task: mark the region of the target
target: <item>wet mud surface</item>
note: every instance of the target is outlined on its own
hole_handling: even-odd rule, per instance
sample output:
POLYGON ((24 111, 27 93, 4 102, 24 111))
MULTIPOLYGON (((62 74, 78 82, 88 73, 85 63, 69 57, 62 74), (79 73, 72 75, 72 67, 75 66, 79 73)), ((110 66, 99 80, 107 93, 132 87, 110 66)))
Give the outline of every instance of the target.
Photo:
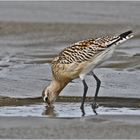
POLYGON ((10 106, 0 107, 0 111, 1 117, 4 116, 15 117, 13 116, 24 117, 42 117, 57 118, 55 119, 62 118, 68 118, 70 119, 75 118, 79 118, 83 116, 89 117, 87 116, 101 115, 132 115, 130 114, 136 115, 140 115, 140 108, 130 107, 111 107, 99 106, 96 110, 96 112, 93 111, 90 104, 85 104, 84 113, 80 110, 80 103, 68 103, 60 102, 55 104, 55 108, 49 108, 43 104, 26 105, 22 106, 10 106))
MULTIPOLYGON (((128 29, 123 23, 122 26, 113 24, 108 25, 106 24, 93 24, 61 23, 39 23, 5 22, 0 22, 0 28, 1 26, 0 35, 0 88, 1 89, 0 94, 1 96, 18 97, 24 98, 29 97, 36 97, 40 96, 43 88, 50 83, 52 75, 51 70, 50 61, 62 50, 66 47, 75 42, 83 39, 102 36, 105 34, 119 34, 123 31, 128 29)), ((128 41, 117 48, 112 58, 107 61, 97 68, 94 71, 101 80, 102 82, 102 86, 100 91, 100 95, 103 96, 131 97, 139 97, 140 85, 139 87, 140 79, 140 71, 139 73, 140 65, 140 54, 139 43, 140 29, 139 25, 132 25, 134 32, 134 38, 128 41)), ((61 95, 76 96, 82 96, 81 82, 78 78, 72 82, 62 91, 61 95)), ((91 75, 87 76, 87 81, 90 88, 88 92, 89 96, 94 96, 95 82, 91 75)))
POLYGON ((140 113, 140 43, 140 20, 139 16, 140 10, 140 2, 83 2, 66 2, 28 2, 0 2, 0 125, 0 138, 85 138, 140 138, 140 123, 139 119, 140 113), (63 90, 52 111, 46 108, 46 104, 42 102, 41 95, 43 88, 50 83, 52 76, 50 62, 58 53, 66 47, 80 40, 86 39, 91 37, 95 38, 107 35, 114 35, 122 33, 127 30, 133 30, 135 37, 128 41, 117 48, 113 56, 107 61, 99 67, 94 70, 94 71, 102 82, 98 100, 99 107, 97 111, 100 115, 95 115, 91 109, 90 104, 94 96, 96 85, 95 81, 91 75, 87 75, 86 80, 89 87, 87 102, 85 106, 85 113, 87 113, 85 117, 81 117, 81 112, 79 108, 82 95, 83 95, 83 89, 81 81, 77 79, 69 83, 67 87, 63 90))
MULTIPOLYGON (((136 108, 140 107, 140 99, 138 98, 125 98, 117 97, 119 98, 113 97, 98 97, 97 99, 97 103, 102 106, 111 107, 136 107, 136 108)), ((5 106, 20 106, 38 104, 42 104, 44 103, 44 105, 46 104, 47 107, 47 104, 45 103, 43 101, 42 97, 30 98, 17 98, 5 97, 1 96, 0 99, 0 107, 5 106)), ((59 104, 64 103, 81 103, 82 97, 76 96, 59 96, 56 101, 56 105, 58 102, 59 104)), ((90 104, 93 101, 94 97, 90 97, 88 96, 85 101, 90 104)))
MULTIPOLYGON (((0 115, 3 116, 17 116, 26 117, 30 116, 39 117, 50 117, 57 118, 61 117, 63 118, 67 117, 68 118, 72 118, 81 117, 83 114, 81 110, 80 109, 81 101, 81 97, 75 97, 69 96, 71 97, 64 96, 60 96, 54 105, 54 108, 48 108, 47 104, 42 102, 42 98, 41 97, 35 98, 23 98, 25 99, 17 98, 1 97, 0 104, 0 115)), ((90 97, 86 97, 85 110, 84 108, 85 113, 84 116, 97 115, 127 115, 131 114, 136 115, 140 115, 140 99, 132 98, 119 98, 99 97, 97 101, 98 105, 100 106, 96 109, 96 113, 92 111, 91 104, 94 98, 90 97)))

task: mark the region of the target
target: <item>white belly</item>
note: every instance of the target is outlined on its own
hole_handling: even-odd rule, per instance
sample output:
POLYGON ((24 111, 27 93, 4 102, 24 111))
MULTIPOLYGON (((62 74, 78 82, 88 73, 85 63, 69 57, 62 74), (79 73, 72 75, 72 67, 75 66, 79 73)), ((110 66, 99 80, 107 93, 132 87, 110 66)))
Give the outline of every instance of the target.
POLYGON ((93 58, 93 59, 89 64, 87 61, 87 65, 79 75, 80 78, 83 79, 85 78, 86 74, 87 74, 91 71, 96 67, 111 57, 112 57, 113 53, 115 49, 115 46, 107 49, 105 49, 107 50, 101 53, 97 56, 93 58))

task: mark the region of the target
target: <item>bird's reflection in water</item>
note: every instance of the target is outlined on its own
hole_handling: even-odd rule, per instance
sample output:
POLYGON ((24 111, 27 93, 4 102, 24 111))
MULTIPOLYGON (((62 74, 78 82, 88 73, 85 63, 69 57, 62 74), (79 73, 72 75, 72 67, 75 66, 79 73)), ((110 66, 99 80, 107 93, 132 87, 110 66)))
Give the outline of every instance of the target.
POLYGON ((45 106, 45 108, 42 114, 43 116, 50 117, 54 117, 58 116, 58 114, 55 110, 54 107, 51 107, 45 106))
MULTIPOLYGON (((65 115, 63 114, 64 112, 62 111, 62 114, 61 115, 55 109, 54 107, 52 108, 52 107, 44 106, 44 110, 42 114, 43 116, 46 116, 46 117, 59 117, 64 115, 65 116, 66 114, 65 115)), ((77 115, 79 115, 79 117, 84 117, 86 115, 85 110, 81 110, 81 113, 80 112, 77 112, 77 115), (79 113, 80 113, 80 114, 79 113), (81 115, 80 114, 81 114, 81 115)), ((96 110, 93 110, 94 115, 98 115, 98 113, 96 112, 96 110)), ((69 116, 69 114, 67 114, 69 116)), ((65 112, 68 113, 68 112, 65 112)), ((72 117, 72 116, 70 115, 72 117)), ((80 109, 79 109, 80 110, 80 109)), ((74 117, 74 116, 73 117, 74 117)))

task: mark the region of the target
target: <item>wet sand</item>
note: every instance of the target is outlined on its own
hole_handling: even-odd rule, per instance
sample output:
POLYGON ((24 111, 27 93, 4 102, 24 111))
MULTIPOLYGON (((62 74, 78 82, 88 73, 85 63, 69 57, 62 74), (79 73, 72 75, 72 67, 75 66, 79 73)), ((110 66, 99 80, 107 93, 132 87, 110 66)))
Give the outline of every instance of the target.
MULTIPOLYGON (((51 74, 51 67, 49 63, 52 59, 55 56, 63 49, 73 43, 77 40, 84 39, 83 35, 81 36, 82 31, 84 35, 85 30, 88 30, 87 38, 92 36, 92 32, 96 34, 95 36, 99 36, 100 33, 94 31, 100 31, 99 27, 102 27, 102 31, 107 31, 110 27, 113 34, 120 33, 125 26, 122 27, 118 25, 114 26, 103 25, 75 24, 59 24, 21 23, 8 22, 4 23, 1 23, 1 31, 0 46, 1 50, 0 55, 1 60, 0 63, 0 90, 1 88, 0 96, 20 97, 24 98, 29 97, 36 97, 40 96, 43 88, 50 83, 52 75, 51 74), (65 35, 62 33, 68 29, 65 35)), ((140 81, 139 64, 140 59, 139 42, 139 29, 136 25, 136 36, 121 46, 117 48, 112 58, 99 67, 95 69, 95 72, 101 80, 102 84, 100 92, 100 96, 132 97, 139 97, 140 86, 139 85, 140 81)), ((82 96, 81 82, 78 78, 72 82, 62 91, 61 95, 72 96, 82 96)), ((95 87, 95 82, 91 75, 87 76, 87 81, 90 87, 88 93, 89 96, 93 96, 94 91, 95 87)))
POLYGON ((33 117, 0 117, 0 137, 3 138, 15 138, 13 139, 20 138, 28 138, 36 139, 57 138, 61 139, 74 138, 80 138, 85 139, 89 138, 112 139, 119 139, 124 138, 122 139, 134 138, 132 139, 140 138, 140 123, 139 116, 129 115, 121 116, 120 114, 119 116, 115 115, 105 115, 101 116, 95 116, 79 118, 72 119, 68 118, 58 119, 45 118, 33 117))
MULTIPOLYGON (((97 101, 99 105, 99 106, 114 107, 130 107, 139 108, 140 106, 140 99, 138 98, 130 98, 114 97, 98 97, 97 101)), ((27 106, 29 105, 40 104, 44 103, 42 99, 42 97, 25 98, 18 98, 10 97, 0 96, 0 107, 11 106, 22 106, 26 105, 27 106)), ((82 97, 83 96, 59 96, 56 100, 56 104, 59 103, 68 103, 66 104, 73 103, 81 103, 82 97)), ((87 96, 85 102, 89 103, 88 104, 92 103, 93 99, 93 97, 91 96, 87 96)), ((79 107, 80 109, 80 104, 79 107)))
MULTIPOLYGON (((112 58, 99 67, 95 69, 95 72, 102 81, 101 89, 99 95, 99 104, 109 106, 114 105, 119 106, 129 106, 139 108, 140 103, 139 98, 140 100, 140 62, 140 20, 139 16, 140 10, 140 2, 74 2, 35 2, 34 4, 31 2, 0 2, 0 83, 0 106, 15 105, 24 105, 33 104, 37 102, 41 102, 41 93, 43 88, 51 82, 51 76, 50 61, 64 48, 77 41, 93 37, 96 38, 101 36, 119 34, 127 30, 133 29, 135 37, 124 44, 117 48, 112 58)), ((62 119, 55 118, 31 117, 0 117, 0 138, 140 138, 139 128, 140 126, 139 115, 132 115, 104 115, 90 116, 72 119, 68 118, 62 119)), ((77 79, 73 81, 62 91, 61 96, 69 97, 71 100, 75 100, 75 96, 78 96, 75 101, 79 100, 83 93, 81 80, 77 79)), ((95 81, 89 74, 86 79, 89 86, 88 96, 93 98, 95 90, 95 81)))

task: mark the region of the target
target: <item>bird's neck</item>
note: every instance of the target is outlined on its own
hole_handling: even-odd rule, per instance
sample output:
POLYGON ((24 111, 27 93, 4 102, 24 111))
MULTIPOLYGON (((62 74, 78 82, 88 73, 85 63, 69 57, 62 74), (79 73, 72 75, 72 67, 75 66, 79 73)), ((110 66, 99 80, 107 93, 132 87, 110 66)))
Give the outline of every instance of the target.
POLYGON ((49 90, 53 93, 56 94, 57 97, 62 90, 69 82, 70 81, 60 81, 53 79, 49 86, 49 90))

